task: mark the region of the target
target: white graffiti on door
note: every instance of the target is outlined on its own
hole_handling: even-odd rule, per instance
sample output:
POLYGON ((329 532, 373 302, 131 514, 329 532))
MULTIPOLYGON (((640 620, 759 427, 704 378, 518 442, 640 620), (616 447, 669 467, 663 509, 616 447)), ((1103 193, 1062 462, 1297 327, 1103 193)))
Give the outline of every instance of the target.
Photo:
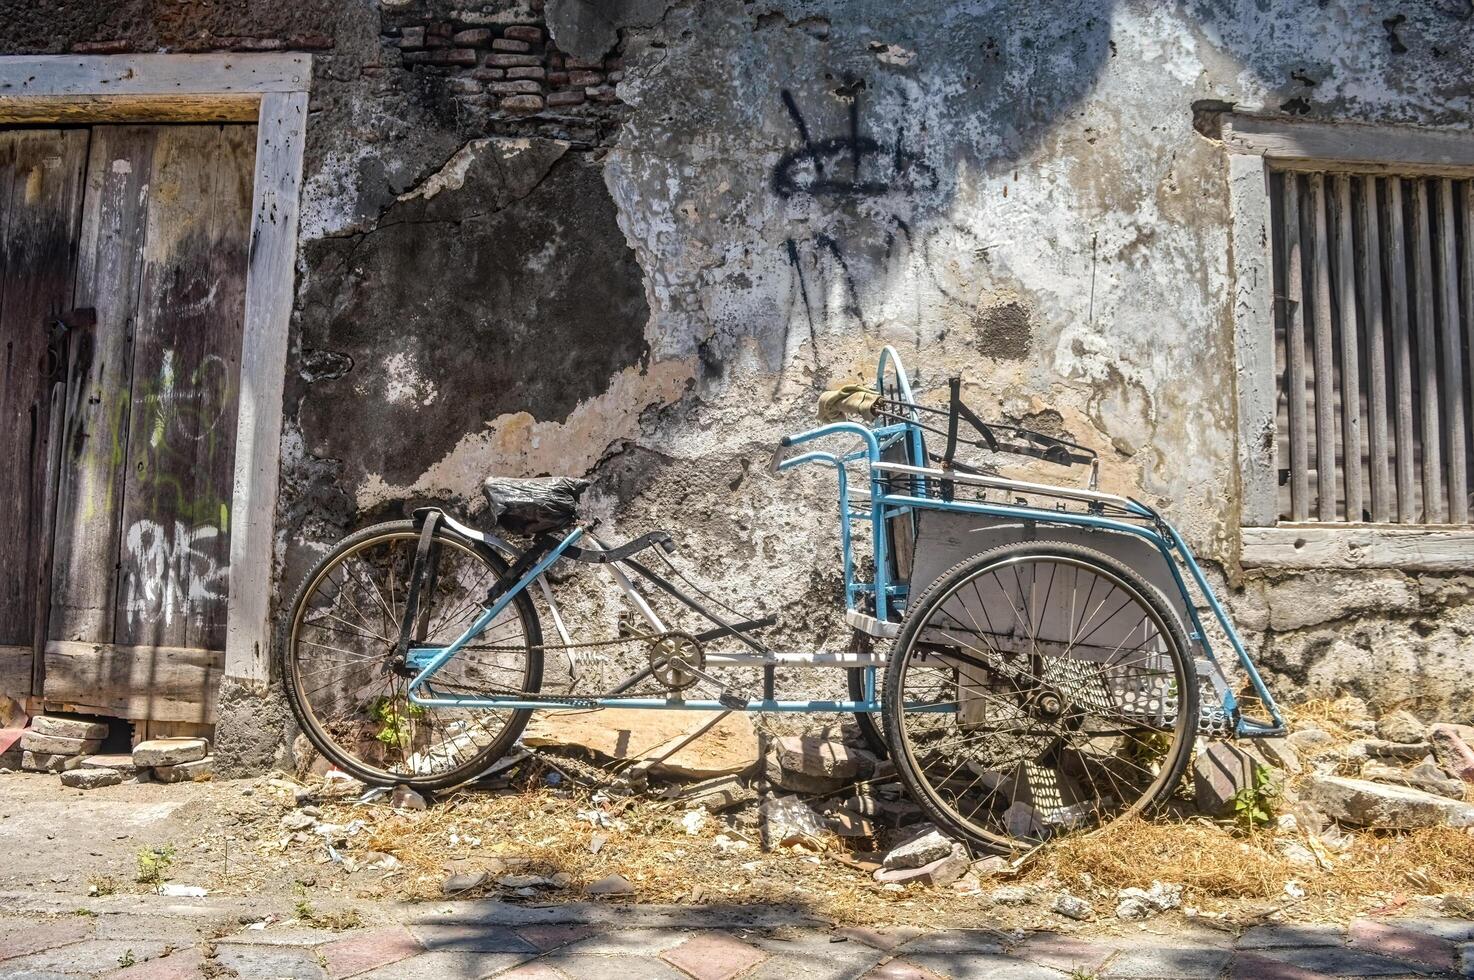
POLYGON ((218 526, 207 524, 191 527, 177 520, 171 528, 149 520, 140 520, 130 526, 125 537, 127 588, 124 607, 130 623, 159 622, 166 626, 193 609, 197 616, 208 603, 226 598, 228 564, 217 561, 211 545, 222 533, 218 526))

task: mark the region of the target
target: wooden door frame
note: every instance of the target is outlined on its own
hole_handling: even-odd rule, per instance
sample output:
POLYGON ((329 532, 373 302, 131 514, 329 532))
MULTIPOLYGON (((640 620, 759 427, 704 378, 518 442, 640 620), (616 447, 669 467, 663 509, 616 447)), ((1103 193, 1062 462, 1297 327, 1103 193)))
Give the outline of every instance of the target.
POLYGON ((258 126, 239 386, 240 395, 235 450, 224 680, 260 692, 270 680, 270 617, 285 373, 292 310, 307 111, 312 65, 310 54, 183 54, 0 56, 0 124, 57 124, 193 122, 248 122, 258 126))

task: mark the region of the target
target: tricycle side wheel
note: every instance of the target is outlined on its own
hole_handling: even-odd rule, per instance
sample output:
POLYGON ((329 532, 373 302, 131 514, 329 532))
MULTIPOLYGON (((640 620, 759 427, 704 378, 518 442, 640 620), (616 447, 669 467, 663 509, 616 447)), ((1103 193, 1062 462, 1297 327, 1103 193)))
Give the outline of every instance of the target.
MULTIPOLYGON (((888 758, 889 749, 880 714, 869 712, 855 712, 854 717, 862 738, 867 748, 879 758, 888 758)), ((864 668, 845 670, 849 697, 853 701, 864 700, 864 668)), ((874 648, 874 637, 856 629, 850 649, 866 654, 874 648)), ((877 687, 883 686, 884 676, 883 672, 877 679, 877 687)))
POLYGON ((1113 557, 1073 543, 1046 541, 1008 545, 975 555, 942 574, 920 597, 903 625, 889 658, 882 698, 889 753, 909 793, 939 827, 986 850, 1011 850, 1146 810, 1168 797, 1180 783, 1197 732, 1198 688, 1185 633, 1170 606, 1153 586, 1113 557))

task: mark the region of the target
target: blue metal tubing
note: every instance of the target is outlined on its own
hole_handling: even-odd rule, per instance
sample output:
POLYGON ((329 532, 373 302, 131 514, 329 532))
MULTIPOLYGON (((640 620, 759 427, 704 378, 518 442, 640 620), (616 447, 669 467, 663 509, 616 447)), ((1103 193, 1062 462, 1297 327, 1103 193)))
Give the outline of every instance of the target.
POLYGON ((420 697, 418 691, 458 652, 482 633, 513 600, 520 593, 548 569, 584 532, 583 526, 575 526, 565 538, 490 607, 486 608, 464 633, 448 646, 432 653, 408 686, 407 692, 410 702, 423 705, 432 705, 438 702, 420 697))
MULTIPOLYGON (((1196 638, 1207 656, 1216 662, 1216 657, 1209 643, 1191 596, 1172 553, 1175 549, 1183 558, 1199 591, 1208 603, 1256 692, 1270 713, 1274 725, 1266 726, 1241 718, 1237 727, 1239 735, 1263 737, 1282 734, 1288 727, 1229 619, 1192 554, 1176 529, 1149 508, 1132 501, 1129 508, 1139 516, 1159 523, 1166 530, 1167 538, 1151 529, 1107 518, 1013 505, 1001 506, 969 502, 950 502, 899 495, 886 495, 877 502, 882 510, 894 506, 905 506, 993 516, 1026 518, 1046 523, 1080 526, 1133 534, 1150 542, 1159 550, 1171 571, 1192 621, 1196 638)), ((1225 696, 1225 710, 1232 712, 1238 704, 1229 691, 1225 696)))
MULTIPOLYGON (((750 702, 744 710, 796 713, 811 712, 877 713, 883 710, 882 705, 875 700, 810 700, 804 701, 763 700, 750 702)), ((729 711, 733 709, 716 700, 679 700, 655 698, 593 698, 593 705, 600 708, 626 707, 631 708, 675 710, 729 711)), ((511 710, 557 708, 561 706, 540 701, 493 697, 486 698, 464 697, 442 698, 432 696, 415 702, 427 706, 447 707, 490 708, 511 710)), ((945 713, 956 712, 955 704, 934 704, 912 708, 916 712, 945 713)))

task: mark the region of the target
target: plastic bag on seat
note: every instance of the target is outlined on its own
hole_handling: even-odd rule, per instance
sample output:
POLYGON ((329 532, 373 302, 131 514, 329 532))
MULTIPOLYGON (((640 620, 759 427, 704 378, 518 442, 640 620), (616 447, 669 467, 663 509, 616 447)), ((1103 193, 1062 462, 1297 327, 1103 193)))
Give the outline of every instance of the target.
POLYGON ((589 481, 577 478, 555 477, 521 479, 490 477, 483 482, 483 491, 489 503, 487 518, 501 528, 514 534, 533 535, 555 531, 568 527, 576 520, 579 496, 589 487, 589 481))

